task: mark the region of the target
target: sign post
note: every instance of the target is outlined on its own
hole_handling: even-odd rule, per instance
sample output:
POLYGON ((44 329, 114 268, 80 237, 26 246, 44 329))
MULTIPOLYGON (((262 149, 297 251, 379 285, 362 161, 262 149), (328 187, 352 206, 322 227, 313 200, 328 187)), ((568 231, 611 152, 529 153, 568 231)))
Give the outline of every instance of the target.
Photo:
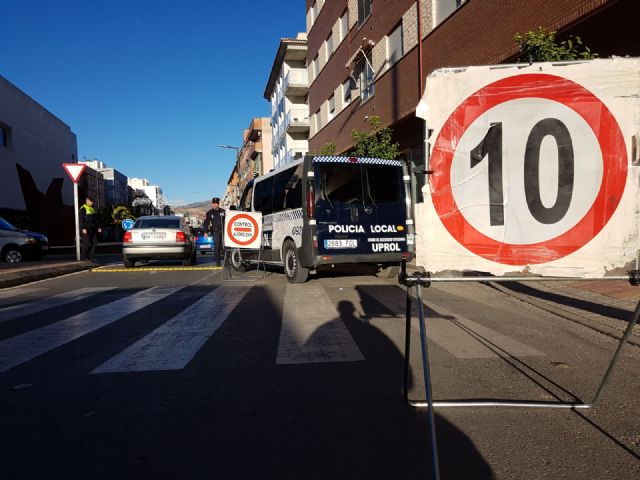
POLYGON ((255 263, 257 260, 249 260, 243 257, 243 251, 258 251, 257 262, 257 267, 255 279, 259 278, 261 262, 264 265, 262 257, 262 214, 253 212, 240 212, 228 210, 225 216, 224 237, 224 241, 225 253, 222 280, 227 280, 225 277, 225 272, 228 266, 229 276, 228 280, 234 279, 231 270, 232 268, 237 270, 251 263, 255 263))
POLYGON ((75 221, 75 241, 76 257, 77 261, 80 261, 80 239, 79 216, 78 184, 78 182, 83 173, 86 168, 86 165, 71 163, 62 163, 63 167, 71 179, 74 185, 74 199, 75 221))

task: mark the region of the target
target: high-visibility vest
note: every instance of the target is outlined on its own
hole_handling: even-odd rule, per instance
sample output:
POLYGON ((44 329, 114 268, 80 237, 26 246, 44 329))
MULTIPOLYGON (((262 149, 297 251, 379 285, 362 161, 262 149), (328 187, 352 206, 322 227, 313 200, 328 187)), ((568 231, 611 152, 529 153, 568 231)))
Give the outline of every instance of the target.
POLYGON ((92 215, 96 214, 96 210, 93 207, 86 204, 83 204, 80 208, 85 210, 85 214, 88 215, 92 215))

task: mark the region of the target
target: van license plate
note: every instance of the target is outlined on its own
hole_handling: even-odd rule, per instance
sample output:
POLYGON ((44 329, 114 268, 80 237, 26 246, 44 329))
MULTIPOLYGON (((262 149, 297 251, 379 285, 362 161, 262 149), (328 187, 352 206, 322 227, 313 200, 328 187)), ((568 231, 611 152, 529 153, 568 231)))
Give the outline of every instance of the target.
POLYGON ((324 239, 324 247, 327 249, 348 249, 357 248, 358 244, 358 239, 324 239))

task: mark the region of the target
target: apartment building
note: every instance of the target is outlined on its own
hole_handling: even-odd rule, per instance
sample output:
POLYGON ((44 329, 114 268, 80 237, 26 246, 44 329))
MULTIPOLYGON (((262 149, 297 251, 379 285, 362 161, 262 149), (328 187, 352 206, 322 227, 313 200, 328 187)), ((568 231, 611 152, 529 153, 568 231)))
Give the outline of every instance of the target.
POLYGON ((307 103, 308 77, 306 64, 307 60, 307 46, 306 33, 300 33, 294 38, 282 38, 273 64, 263 97, 271 103, 271 123, 273 131, 272 156, 275 168, 285 165, 298 158, 302 157, 308 153, 308 141, 310 124, 309 119, 309 111, 307 103))
POLYGON ((102 173, 88 166, 87 166, 78 182, 79 200, 82 204, 87 195, 93 199, 95 208, 101 208, 105 206, 105 202, 104 179, 102 173))
POLYGON ((105 205, 115 206, 116 205, 127 205, 129 197, 127 187, 128 177, 116 169, 108 167, 104 162, 97 160, 86 160, 78 163, 82 163, 102 174, 104 181, 104 195, 105 205))
POLYGON ((243 142, 242 147, 224 147, 228 148, 238 148, 236 164, 229 178, 225 195, 222 203, 225 207, 229 205, 238 205, 241 194, 249 181, 256 177, 267 173, 274 168, 274 161, 272 153, 272 134, 271 119, 267 117, 257 117, 252 119, 248 128, 243 131, 243 142))
POLYGON ((415 172, 414 193, 416 201, 420 202, 424 175, 419 173, 424 162, 424 125, 415 115, 415 108, 423 92, 425 77, 437 68, 452 66, 510 63, 517 61, 518 51, 513 38, 516 33, 524 33, 542 27, 559 32, 558 39, 563 40, 572 35, 581 37, 584 43, 603 58, 613 55, 640 55, 640 45, 634 20, 640 17, 640 2, 621 0, 534 0, 507 2, 472 0, 306 0, 307 14, 307 63, 309 82, 308 102, 311 120, 309 151, 319 151, 324 144, 335 143, 339 154, 352 147, 351 133, 353 129, 368 130, 368 119, 373 115, 381 116, 381 125, 393 127, 395 141, 399 142, 403 157, 411 162, 415 172))

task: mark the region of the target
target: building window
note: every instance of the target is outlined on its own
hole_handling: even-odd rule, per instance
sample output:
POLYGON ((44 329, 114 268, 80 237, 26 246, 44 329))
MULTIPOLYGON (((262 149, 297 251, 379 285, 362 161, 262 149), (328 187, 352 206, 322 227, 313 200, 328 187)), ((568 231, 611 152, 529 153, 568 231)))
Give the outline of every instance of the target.
POLYGON ((367 53, 359 62, 357 70, 359 75, 360 91, 361 101, 365 101, 371 97, 374 93, 374 74, 371 63, 371 53, 367 53))
POLYGON ((371 13, 371 0, 358 0, 358 22, 360 26, 367 20, 371 13))
POLYGON ((350 104, 352 99, 352 87, 353 81, 351 77, 348 77, 344 83, 342 84, 343 102, 344 108, 350 104))
POLYGON ((328 101, 328 121, 330 121, 334 118, 335 114, 335 95, 332 94, 329 98, 328 101))
POLYGON ((340 42, 342 42, 347 35, 349 30, 348 23, 348 11, 345 11, 343 15, 340 18, 340 42))
POLYGON ((387 55, 389 67, 394 64, 402 57, 404 53, 403 48, 403 42, 402 21, 387 37, 387 55))
POLYGON ((313 24, 315 21, 317 17, 318 13, 318 2, 316 1, 311 8, 311 23, 313 24))
POLYGON ((330 33, 326 40, 326 51, 327 61, 334 52, 334 48, 333 39, 332 33, 330 33))
POLYGON ((318 55, 316 55, 312 62, 312 75, 314 79, 319 75, 319 62, 318 55))
POLYGON ((0 147, 6 147, 10 145, 10 128, 4 124, 0 124, 0 147))
POLYGON ((321 119, 320 110, 319 108, 315 115, 315 130, 316 132, 320 131, 321 127, 322 127, 321 123, 321 119))

